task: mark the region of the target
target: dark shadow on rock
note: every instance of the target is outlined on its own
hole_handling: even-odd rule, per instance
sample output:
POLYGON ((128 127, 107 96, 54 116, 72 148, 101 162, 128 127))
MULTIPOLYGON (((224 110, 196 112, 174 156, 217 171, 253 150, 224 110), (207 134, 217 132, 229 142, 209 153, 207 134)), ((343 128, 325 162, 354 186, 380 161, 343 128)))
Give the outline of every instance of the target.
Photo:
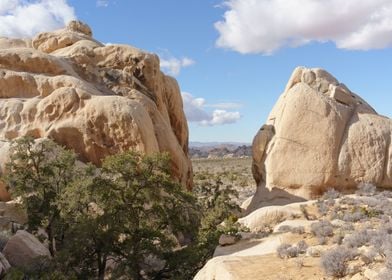
POLYGON ((256 192, 252 198, 249 204, 243 212, 243 217, 258 209, 267 206, 271 206, 276 205, 280 206, 299 202, 303 202, 308 201, 302 197, 291 194, 288 192, 278 188, 274 188, 270 190, 266 188, 265 183, 258 186, 256 192))

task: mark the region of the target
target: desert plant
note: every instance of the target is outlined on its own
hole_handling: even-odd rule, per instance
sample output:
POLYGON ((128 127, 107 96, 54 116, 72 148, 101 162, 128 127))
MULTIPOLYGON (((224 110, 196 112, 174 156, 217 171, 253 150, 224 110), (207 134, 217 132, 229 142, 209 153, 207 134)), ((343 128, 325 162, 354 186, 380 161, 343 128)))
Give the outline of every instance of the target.
POLYGON ((288 225, 283 225, 279 227, 278 230, 280 232, 284 232, 282 233, 286 232, 290 232, 292 229, 292 227, 288 225))
POLYGON ((356 256, 356 252, 344 246, 340 246, 336 248, 326 252, 322 255, 321 260, 321 265, 327 275, 340 278, 345 276, 347 273, 347 267, 348 261, 352 260, 356 256))
POLYGON ((319 200, 321 201, 316 202, 316 205, 319 213, 323 216, 327 215, 327 214, 330 209, 330 208, 324 200, 319 200))
POLYGON ((321 200, 334 200, 339 198, 340 196, 341 198, 341 193, 336 190, 337 189, 331 188, 329 189, 325 192, 321 198, 321 200))
POLYGON ((344 231, 340 230, 338 232, 334 234, 334 236, 332 240, 333 243, 336 244, 341 245, 343 242, 343 240, 345 236, 344 231))
POLYGON ((366 214, 362 209, 361 207, 355 207, 350 210, 352 211, 345 211, 342 217, 342 220, 346 222, 351 222, 351 223, 360 221, 367 218, 366 214))
POLYGON ((302 204, 301 206, 300 204, 300 210, 305 218, 306 220, 310 220, 310 216, 308 211, 307 209, 307 205, 302 204))
POLYGON ((302 240, 298 242, 296 246, 301 254, 306 252, 307 248, 309 247, 305 240, 302 240))
POLYGON ((351 248, 357 248, 362 246, 366 244, 370 241, 371 236, 367 230, 360 230, 362 231, 355 232, 350 235, 345 237, 343 240, 343 244, 351 248))
POLYGON ((386 269, 384 270, 377 275, 377 279, 380 280, 389 280, 391 279, 392 271, 392 270, 388 269, 386 269))
POLYGON ((278 256, 281 258, 293 258, 298 256, 299 254, 299 250, 296 246, 292 246, 289 244, 284 243, 280 245, 279 245, 276 251, 278 256))
POLYGON ((10 160, 6 165, 7 174, 3 178, 7 184, 12 195, 21 197, 23 206, 27 210, 28 220, 28 230, 35 231, 42 227, 47 233, 50 253, 54 256, 57 247, 63 240, 64 230, 66 227, 60 215, 60 211, 57 204, 62 194, 79 175, 81 171, 75 166, 76 156, 73 152, 64 149, 50 140, 45 140, 36 143, 33 138, 27 137, 18 139, 12 143, 10 151, 10 160))
POLYGON ((318 238, 320 244, 324 244, 326 240, 326 238, 332 236, 333 234, 333 227, 331 223, 328 221, 325 220, 311 224, 311 233, 318 238))
POLYGON ((284 243, 280 245, 279 245, 276 250, 277 254, 280 258, 286 258, 288 256, 288 252, 287 251, 289 247, 290 249, 291 245, 289 244, 284 243))
POLYGON ((360 183, 357 187, 356 195, 357 194, 363 196, 369 195, 368 196, 374 195, 377 191, 377 187, 370 183, 360 183))
POLYGON ((296 234, 304 234, 305 232, 305 228, 302 226, 298 226, 296 227, 292 227, 290 231, 291 233, 296 234))

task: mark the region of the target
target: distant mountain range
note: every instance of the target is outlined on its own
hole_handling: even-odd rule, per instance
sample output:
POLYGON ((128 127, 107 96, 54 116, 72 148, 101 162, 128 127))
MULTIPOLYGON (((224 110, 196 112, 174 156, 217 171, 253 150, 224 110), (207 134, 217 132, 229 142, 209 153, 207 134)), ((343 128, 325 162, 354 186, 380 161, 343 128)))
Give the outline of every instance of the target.
POLYGON ((236 146, 237 147, 245 145, 246 146, 251 146, 251 143, 243 142, 206 142, 190 141, 189 143, 189 147, 214 147, 224 145, 236 146))
POLYGON ((189 147, 189 153, 192 158, 223 158, 244 157, 248 157, 252 155, 252 148, 250 143, 226 142, 189 142, 190 149, 189 147))

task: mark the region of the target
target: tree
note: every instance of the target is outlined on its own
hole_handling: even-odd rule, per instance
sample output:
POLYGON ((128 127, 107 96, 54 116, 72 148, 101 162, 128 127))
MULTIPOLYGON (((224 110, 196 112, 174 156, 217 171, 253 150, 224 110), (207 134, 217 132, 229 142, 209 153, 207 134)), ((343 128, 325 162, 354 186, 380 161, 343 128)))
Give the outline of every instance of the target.
POLYGON ((80 181, 66 190, 61 205, 61 216, 71 224, 68 237, 69 251, 74 252, 76 246, 79 257, 73 253, 74 261, 87 275, 96 272, 99 279, 103 279, 107 262, 110 258, 115 264, 114 275, 127 275, 132 279, 143 279, 144 275, 153 278, 165 265, 166 259, 179 245, 175 237, 184 232, 188 233, 195 232, 197 228, 194 197, 183 189, 170 175, 170 163, 168 154, 144 156, 136 152, 131 151, 106 158, 103 162, 102 168, 95 177, 80 181))
POLYGON ((199 213, 199 222, 197 226, 197 233, 193 241, 184 248, 175 252, 175 255, 170 258, 167 269, 169 271, 170 279, 192 279, 194 276, 212 256, 219 243, 219 239, 222 234, 236 234, 241 229, 237 223, 237 214, 240 213, 240 209, 233 199, 239 195, 231 185, 224 185, 219 175, 211 181, 210 178, 195 186, 194 193, 198 199, 197 205, 199 213))
POLYGON ((28 214, 28 230, 34 233, 40 228, 45 228, 51 253, 54 257, 48 266, 38 271, 34 269, 24 274, 30 277, 36 273, 39 280, 56 275, 65 279, 104 279, 104 277, 134 279, 190 279, 212 254, 222 233, 237 230, 235 213, 240 210, 232 199, 237 193, 229 186, 224 186, 219 177, 214 183, 206 182, 196 188, 197 199, 195 195, 188 192, 171 177, 169 154, 143 155, 134 151, 130 151, 107 157, 100 168, 90 165, 81 165, 77 163, 75 154, 58 146, 50 140, 44 140, 36 143, 30 138, 24 138, 14 142, 11 151, 11 159, 7 166, 6 181, 13 196, 19 196, 28 214))
POLYGON ((50 252, 53 256, 56 251, 56 243, 62 242, 66 225, 60 216, 60 210, 58 209, 57 202, 65 190, 80 173, 77 169, 75 165, 76 158, 74 153, 66 150, 49 140, 44 140, 35 143, 32 138, 21 138, 12 143, 10 153, 10 160, 6 166, 6 175, 4 178, 9 190, 13 197, 20 197, 23 205, 27 211, 28 219, 28 229, 33 232, 38 230, 38 228, 43 228, 47 234, 50 252))

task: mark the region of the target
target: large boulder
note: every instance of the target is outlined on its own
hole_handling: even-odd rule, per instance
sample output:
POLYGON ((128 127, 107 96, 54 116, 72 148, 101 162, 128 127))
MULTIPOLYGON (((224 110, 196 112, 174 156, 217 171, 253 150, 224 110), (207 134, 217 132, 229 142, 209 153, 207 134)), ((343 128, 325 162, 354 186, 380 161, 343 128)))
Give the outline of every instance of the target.
POLYGON ((284 92, 280 97, 269 116, 267 121, 254 138, 253 145, 253 173, 258 186, 257 192, 248 206, 248 212, 265 205, 280 204, 314 198, 318 196, 329 188, 337 188, 341 190, 349 190, 354 188, 361 182, 371 183, 381 187, 392 188, 392 156, 391 141, 392 121, 388 118, 377 114, 375 110, 360 97, 324 70, 299 67, 293 73, 284 92))
POLYGON ((50 253, 48 249, 36 238, 31 234, 26 231, 22 230, 18 230, 16 234, 9 239, 7 243, 2 252, 10 264, 15 267, 28 267, 33 264, 35 259, 41 257, 46 257, 50 258, 50 253))
MULTIPOLYGON (((50 138, 78 153, 81 160, 99 165, 104 157, 126 150, 134 149, 143 153, 167 152, 171 155, 173 175, 185 186, 192 188, 192 169, 188 154, 188 129, 179 88, 176 80, 162 73, 158 56, 126 45, 105 45, 93 39, 91 29, 83 23, 74 21, 62 30, 38 34, 33 40, 0 39, 0 151, 2 155, 7 153, 8 142, 18 137, 28 135, 37 138, 50 138)), ((0 191, 0 199, 9 199, 3 187, 0 191)), ((3 166, 6 157, 2 157, 0 165, 3 166)))

